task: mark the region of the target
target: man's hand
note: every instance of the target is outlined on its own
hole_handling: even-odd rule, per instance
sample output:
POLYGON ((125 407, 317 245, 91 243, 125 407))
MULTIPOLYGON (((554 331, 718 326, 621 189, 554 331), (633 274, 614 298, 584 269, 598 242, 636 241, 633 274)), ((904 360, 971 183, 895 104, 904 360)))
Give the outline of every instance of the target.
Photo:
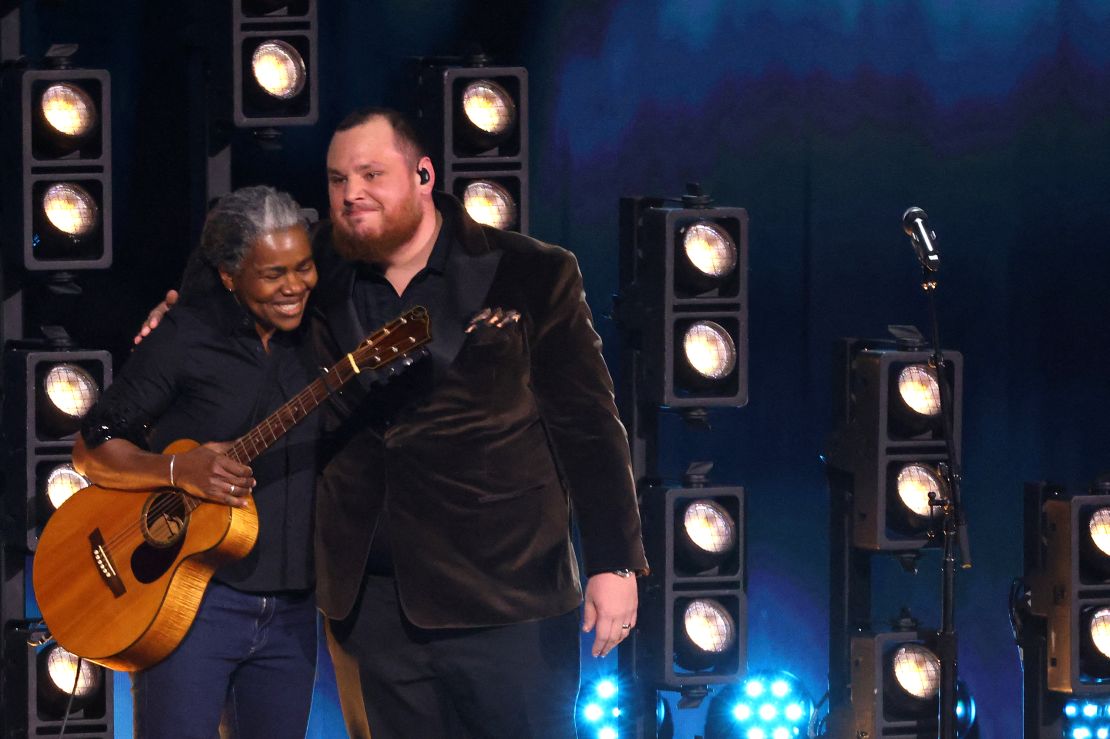
POLYGON ((603 657, 626 637, 635 626, 638 600, 636 577, 625 577, 612 573, 599 573, 589 578, 586 589, 582 630, 587 633, 597 627, 595 640, 591 651, 594 657, 603 657))
POLYGON ((202 499, 235 507, 243 507, 247 505, 246 495, 251 492, 255 484, 250 467, 237 462, 226 455, 226 451, 233 445, 229 442, 206 444, 176 455, 174 476, 177 488, 202 499))
POLYGON ((139 331, 133 339, 134 344, 138 344, 158 325, 161 320, 174 304, 178 301, 179 295, 177 291, 171 289, 167 292, 163 302, 159 303, 149 314, 139 331))

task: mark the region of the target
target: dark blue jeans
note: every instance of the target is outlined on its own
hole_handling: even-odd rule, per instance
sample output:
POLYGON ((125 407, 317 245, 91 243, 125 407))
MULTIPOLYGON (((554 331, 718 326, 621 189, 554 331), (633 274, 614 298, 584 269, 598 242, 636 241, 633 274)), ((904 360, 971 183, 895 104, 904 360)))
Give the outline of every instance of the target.
POLYGON ((214 739, 226 704, 232 734, 240 739, 254 737, 304 739, 311 704, 316 660, 316 608, 312 594, 294 596, 245 593, 214 581, 208 587, 194 623, 182 643, 168 658, 151 668, 133 674, 134 736, 138 739, 214 739))

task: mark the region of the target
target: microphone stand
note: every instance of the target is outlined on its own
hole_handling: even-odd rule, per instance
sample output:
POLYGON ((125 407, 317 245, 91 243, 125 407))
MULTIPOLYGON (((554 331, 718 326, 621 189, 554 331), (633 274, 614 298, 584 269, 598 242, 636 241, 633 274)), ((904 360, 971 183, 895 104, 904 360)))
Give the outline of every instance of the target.
POLYGON ((938 494, 931 504, 941 508, 943 515, 942 624, 937 636, 937 645, 940 661, 940 680, 939 739, 956 739, 955 722, 957 663, 957 638, 955 628, 955 556, 958 548, 963 569, 971 568, 966 517, 960 502, 961 471, 953 434, 951 389, 948 384, 946 364, 942 353, 936 304, 937 282, 935 272, 923 263, 922 289, 927 297, 932 331, 933 352, 930 362, 937 374, 941 415, 948 462, 939 466, 948 488, 947 498, 938 494))

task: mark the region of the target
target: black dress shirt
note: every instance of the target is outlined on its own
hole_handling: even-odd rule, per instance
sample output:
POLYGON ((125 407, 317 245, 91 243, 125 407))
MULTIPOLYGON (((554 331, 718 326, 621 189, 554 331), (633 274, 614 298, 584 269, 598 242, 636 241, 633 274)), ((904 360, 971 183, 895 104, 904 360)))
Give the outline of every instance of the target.
MULTIPOLYGON (((215 290, 199 295, 194 293, 168 313, 159 326, 135 350, 83 424, 82 434, 91 448, 111 437, 120 437, 157 452, 178 438, 201 442, 235 440, 310 383, 313 373, 298 333, 275 332, 265 351, 250 316, 227 291, 215 290)), ((250 592, 303 591, 313 586, 312 521, 318 431, 317 414, 311 415, 250 463, 257 485, 254 492, 259 518, 259 539, 247 558, 223 566, 214 577, 235 588, 250 592)))

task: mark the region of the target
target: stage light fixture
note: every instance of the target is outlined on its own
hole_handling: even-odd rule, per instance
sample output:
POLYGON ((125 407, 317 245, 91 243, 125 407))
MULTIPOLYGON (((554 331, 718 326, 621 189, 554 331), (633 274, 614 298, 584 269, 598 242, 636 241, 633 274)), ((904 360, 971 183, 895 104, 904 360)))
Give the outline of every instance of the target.
POLYGON ((74 363, 65 362, 49 366, 40 384, 41 391, 38 395, 40 416, 43 420, 43 426, 54 436, 62 436, 74 433, 80 425, 81 420, 96 402, 99 397, 99 387, 96 380, 89 371, 74 363))
POLYGON ((619 688, 619 678, 605 675, 584 683, 580 690, 576 723, 579 737, 600 739, 604 736, 617 736, 617 731, 623 720, 623 713, 621 705, 621 692, 619 688))
POLYGON ((281 100, 288 100, 301 92, 306 84, 306 70, 304 60, 296 49, 286 42, 272 39, 257 46, 252 55, 251 68, 256 82, 268 94, 281 100))
POLYGON ((3 93, 8 109, 19 112, 3 119, 4 160, 11 176, 3 178, 2 194, 6 216, 3 222, 9 243, 22 245, 6 252, 7 266, 30 271, 69 271, 106 268, 112 264, 111 185, 111 104, 109 75, 106 71, 62 68, 46 70, 9 69, 3 75, 3 93))
POLYGON ((705 195, 687 195, 683 200, 685 207, 675 209, 662 198, 621 198, 621 235, 622 289, 617 317, 631 344, 638 349, 643 378, 638 389, 649 403, 677 408, 740 407, 747 403, 748 350, 747 289, 747 213, 743 209, 714 207, 705 195))
POLYGON ((56 645, 43 649, 38 656, 38 675, 37 684, 40 701, 54 712, 63 713, 72 693, 71 712, 80 711, 102 689, 104 678, 104 670, 95 664, 79 658, 60 646, 56 645))
POLYGON ((67 81, 50 84, 43 92, 39 101, 40 113, 49 127, 67 142, 67 151, 74 149, 82 138, 90 134, 98 123, 98 114, 96 105, 91 96, 80 87, 67 81))
POLYGON ((3 709, 0 719, 5 737, 39 737, 58 736, 65 726, 64 735, 92 739, 111 739, 114 735, 113 706, 113 684, 110 673, 103 668, 83 660, 78 666, 78 658, 54 643, 43 646, 29 646, 28 641, 39 644, 46 638, 40 630, 13 627, 9 622, 5 627, 4 679, 0 683, 3 687, 3 709), (70 692, 74 691, 71 704, 70 692))
POLYGON ((517 202, 507 188, 493 180, 480 179, 472 181, 459 180, 458 183, 465 185, 462 194, 463 205, 470 217, 479 223, 502 229, 512 229, 518 222, 518 209, 517 202))
POLYGON ((636 680, 671 688, 734 681, 743 668, 746 632, 746 572, 743 565, 743 488, 700 486, 705 476, 688 473, 685 488, 651 488, 644 492, 641 514, 648 561, 656 564, 648 576, 640 578, 640 605, 636 646, 636 680))
POLYGON ((760 671, 749 675, 744 680, 722 688, 710 703, 707 713, 705 739, 731 739, 762 735, 766 739, 792 739, 809 736, 808 727, 814 708, 813 699, 795 675, 785 671, 760 671))
POLYGON ((683 637, 678 644, 677 659, 679 665, 689 670, 703 669, 713 663, 718 655, 727 651, 734 645, 736 638, 736 628, 735 621, 724 606, 715 600, 707 598, 700 598, 678 603, 682 613, 681 619, 683 637))
POLYGON ((11 516, 25 531, 17 541, 11 542, 32 551, 36 548, 39 533, 56 506, 50 500, 72 485, 87 486, 78 475, 55 469, 68 461, 81 420, 111 381, 111 356, 103 351, 34 349, 8 349, 5 354, 3 415, 6 429, 22 429, 20 434, 8 435, 8 455, 7 499, 11 516))
POLYGON ((232 37, 233 123, 241 127, 270 127, 314 124, 318 118, 318 52, 317 3, 313 0, 279 3, 236 0, 232 4, 232 37))
POLYGON ((491 143, 480 144, 479 149, 487 149, 501 137, 505 136, 516 123, 517 111, 513 98, 503 86, 491 80, 479 79, 465 85, 460 96, 463 114, 466 120, 484 136, 488 136, 491 143))
POLYGON ((1045 649, 1043 688, 1057 693, 1087 696, 1110 694, 1110 560, 1105 549, 1110 521, 1110 496, 1098 488, 1086 495, 1068 495, 1062 489, 1044 485, 1029 485, 1025 492, 1042 504, 1043 523, 1034 520, 1031 512, 1026 516, 1027 542, 1026 582, 1030 584, 1031 612, 1042 619, 1046 639, 1039 645, 1045 649))
POLYGON ((703 320, 697 321, 682 329, 682 357, 686 368, 693 371, 695 381, 705 381, 711 384, 719 381, 726 377, 735 369, 737 352, 735 343, 728 331, 714 321, 703 320))
MULTIPOLYGON (((938 503, 949 494, 941 466, 950 463, 937 403, 939 375, 928 363, 932 353, 922 350, 903 348, 894 342, 845 339, 837 344, 835 387, 839 393, 836 425, 828 443, 825 457, 831 494, 851 501, 851 546, 872 551, 905 551, 940 545, 933 529, 941 514, 940 507, 930 505, 929 493, 935 493, 938 503)), ((962 355, 945 349, 946 371, 942 375, 952 395, 952 428, 957 455, 961 444, 962 355)))
MULTIPOLYGON (((916 629, 862 635, 851 637, 851 680, 850 701, 845 705, 830 705, 829 736, 924 737, 937 736, 940 680, 940 665, 934 645, 936 632, 916 629)), ((958 679, 956 687, 955 720, 957 737, 966 737, 975 721, 974 701, 966 684, 958 679)))
POLYGON ((414 93, 414 122, 437 169, 437 187, 463 200, 468 212, 479 222, 528 234, 529 218, 528 77, 524 68, 488 66, 483 58, 472 59, 470 66, 434 58, 414 60, 412 86, 414 93))
POLYGON ((52 468, 46 477, 46 496, 51 506, 55 510, 65 503, 73 494, 87 487, 91 484, 89 480, 77 472, 71 464, 63 463, 52 468))

